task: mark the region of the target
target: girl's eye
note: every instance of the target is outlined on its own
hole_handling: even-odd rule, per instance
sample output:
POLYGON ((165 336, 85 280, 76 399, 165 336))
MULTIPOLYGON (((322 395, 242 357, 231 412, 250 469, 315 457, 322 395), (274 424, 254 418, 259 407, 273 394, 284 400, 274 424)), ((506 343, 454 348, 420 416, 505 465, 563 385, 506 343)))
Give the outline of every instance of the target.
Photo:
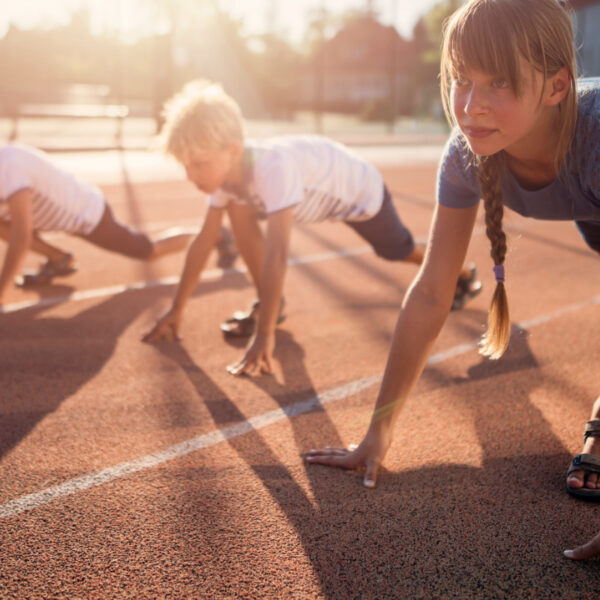
POLYGON ((492 83, 493 87, 497 88, 498 89, 504 89, 509 87, 508 81, 505 78, 499 77, 495 79, 494 79, 492 83))

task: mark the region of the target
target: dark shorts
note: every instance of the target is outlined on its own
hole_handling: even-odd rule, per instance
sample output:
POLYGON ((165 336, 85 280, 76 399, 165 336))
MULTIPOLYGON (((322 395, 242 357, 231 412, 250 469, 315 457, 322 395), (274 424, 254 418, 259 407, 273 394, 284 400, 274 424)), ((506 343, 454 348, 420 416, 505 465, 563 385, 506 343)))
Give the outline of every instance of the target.
POLYGON ((79 236, 96 245, 107 250, 132 258, 144 260, 149 258, 152 254, 154 245, 150 238, 145 234, 134 230, 116 220, 109 205, 105 203, 105 208, 102 216, 96 227, 88 234, 83 234, 79 236))
POLYGON ((377 255, 388 260, 397 261, 405 260, 414 250, 415 244, 411 233, 402 222, 393 204, 389 190, 384 185, 384 196, 381 208, 375 216, 365 221, 344 221, 347 225, 351 227, 372 246, 377 255))
POLYGON ((600 253, 600 221, 575 221, 575 224, 583 238, 590 248, 600 253))

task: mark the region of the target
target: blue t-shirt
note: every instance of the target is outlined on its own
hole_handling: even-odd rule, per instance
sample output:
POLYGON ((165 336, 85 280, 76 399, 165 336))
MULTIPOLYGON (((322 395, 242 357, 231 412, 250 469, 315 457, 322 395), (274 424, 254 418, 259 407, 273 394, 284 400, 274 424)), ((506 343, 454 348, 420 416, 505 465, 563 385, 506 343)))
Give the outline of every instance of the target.
MULTIPOLYGON (((600 221, 600 79, 580 81, 578 96, 578 112, 575 132, 568 154, 560 174, 553 182, 539 190, 532 191, 524 189, 502 162, 500 170, 500 179, 504 204, 523 216, 549 220, 563 220, 600 221)), ((472 164, 473 156, 460 132, 457 128, 447 143, 438 169, 437 200, 442 205, 455 208, 465 208, 473 206, 479 202, 481 196, 476 167, 472 164)))

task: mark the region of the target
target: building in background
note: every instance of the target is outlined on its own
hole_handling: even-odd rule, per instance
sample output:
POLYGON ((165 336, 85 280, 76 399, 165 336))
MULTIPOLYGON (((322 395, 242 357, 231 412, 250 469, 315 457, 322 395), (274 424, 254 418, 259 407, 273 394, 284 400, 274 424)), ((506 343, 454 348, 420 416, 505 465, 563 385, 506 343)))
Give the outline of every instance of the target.
POLYGON ((401 37, 394 27, 383 25, 369 14, 351 21, 332 38, 324 42, 307 63, 298 81, 297 103, 300 108, 318 106, 327 111, 362 112, 366 118, 388 118, 394 115, 412 113, 414 106, 414 90, 411 84, 416 58, 414 45, 401 37))

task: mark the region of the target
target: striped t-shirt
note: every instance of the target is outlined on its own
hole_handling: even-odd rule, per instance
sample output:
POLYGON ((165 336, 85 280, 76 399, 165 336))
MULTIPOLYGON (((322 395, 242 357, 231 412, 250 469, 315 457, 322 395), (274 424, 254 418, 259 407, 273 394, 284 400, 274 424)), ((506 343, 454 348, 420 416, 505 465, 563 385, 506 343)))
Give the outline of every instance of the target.
POLYGON ((88 234, 95 228, 102 216, 106 204, 101 191, 96 187, 78 180, 72 175, 54 165, 44 152, 23 145, 9 144, 0 147, 0 219, 10 220, 8 199, 19 191, 26 189, 31 191, 33 230, 38 231, 62 231, 79 234, 88 234))
POLYGON ((311 135, 278 136, 262 142, 251 141, 246 143, 243 160, 243 184, 239 189, 222 188, 210 197, 210 206, 223 208, 230 202, 244 203, 254 207, 260 216, 265 216, 293 206, 294 221, 308 223, 328 220, 339 221, 359 221, 371 218, 377 214, 381 207, 383 199, 383 179, 378 170, 354 154, 345 146, 323 137, 311 135))

